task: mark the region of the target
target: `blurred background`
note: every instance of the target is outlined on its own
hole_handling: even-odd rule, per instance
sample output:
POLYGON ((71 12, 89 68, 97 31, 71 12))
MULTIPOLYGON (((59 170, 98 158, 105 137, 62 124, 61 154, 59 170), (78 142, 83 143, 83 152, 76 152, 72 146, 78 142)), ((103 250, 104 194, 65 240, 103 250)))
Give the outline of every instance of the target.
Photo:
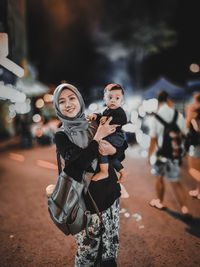
MULTIPOLYGON (((198 32, 199 22, 197 1, 191 0, 189 4, 184 0, 165 1, 131 0, 118 1, 92 0, 77 1, 67 0, 0 0, 0 34, 7 34, 8 40, 8 53, 7 58, 24 69, 24 75, 20 77, 0 61, 0 148, 17 143, 24 148, 32 148, 34 144, 47 145, 52 143, 52 136, 59 123, 55 115, 52 104, 52 94, 56 86, 63 81, 73 84, 78 87, 84 97, 86 104, 86 115, 104 109, 102 98, 105 85, 112 82, 120 83, 125 88, 125 97, 123 107, 126 110, 129 122, 124 128, 129 143, 137 143, 145 149, 149 147, 148 125, 149 115, 156 107, 157 103, 155 99, 158 90, 164 89, 168 91, 177 108, 184 114, 185 110, 185 105, 191 102, 193 91, 200 91, 200 40, 198 32)), ((1 39, 1 48, 3 43, 1 39)))
POLYGON ((72 236, 65 237, 53 224, 49 217, 45 189, 47 185, 56 183, 57 173, 56 149, 53 138, 56 130, 60 123, 55 114, 52 102, 53 92, 61 82, 73 83, 81 92, 86 104, 86 115, 100 111, 105 108, 103 104, 103 90, 106 85, 113 82, 121 84, 125 90, 123 107, 127 114, 128 122, 123 128, 129 145, 124 163, 127 174, 125 184, 129 194, 129 199, 120 199, 120 245, 118 265, 124 267, 199 266, 200 258, 200 217, 199 200, 190 197, 187 192, 195 187, 195 182, 188 172, 187 157, 184 158, 181 170, 181 182, 185 189, 189 210, 193 217, 188 219, 180 213, 180 205, 169 182, 165 180, 167 210, 162 212, 151 208, 148 203, 155 194, 154 182, 146 159, 150 143, 149 128, 151 121, 151 114, 157 107, 156 95, 159 90, 167 90, 177 109, 185 116, 186 108, 191 104, 194 91, 200 91, 200 66, 199 1, 173 0, 164 1, 154 0, 31 0, 0 0, 0 186, 0 225, 1 242, 0 251, 1 266, 27 266, 31 267, 54 266, 73 266, 76 245, 72 236))

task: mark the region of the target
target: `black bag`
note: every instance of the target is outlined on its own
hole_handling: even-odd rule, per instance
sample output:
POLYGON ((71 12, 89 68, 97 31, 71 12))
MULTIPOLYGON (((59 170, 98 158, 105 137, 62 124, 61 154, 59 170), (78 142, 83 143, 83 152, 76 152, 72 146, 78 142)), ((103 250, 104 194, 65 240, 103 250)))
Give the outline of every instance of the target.
POLYGON ((181 159, 185 154, 185 147, 184 145, 185 139, 183 134, 179 128, 176 123, 178 115, 178 111, 176 109, 174 115, 174 116, 171 122, 169 123, 168 123, 161 118, 158 114, 154 114, 157 119, 164 125, 163 142, 162 147, 159 148, 157 152, 157 156, 162 156, 171 159, 181 159))
POLYGON ((88 232, 88 228, 87 227, 91 217, 90 211, 87 210, 84 199, 84 194, 88 193, 90 197, 95 208, 96 212, 99 216, 101 221, 101 215, 96 204, 91 195, 88 189, 88 185, 85 179, 85 173, 83 173, 83 177, 82 182, 78 182, 71 177, 67 175, 63 170, 62 172, 60 156, 58 152, 57 155, 58 166, 59 172, 59 176, 54 189, 52 196, 48 198, 48 210, 50 214, 51 219, 60 230, 66 235, 73 235, 79 233, 81 230, 86 229, 87 235, 90 236, 88 232))

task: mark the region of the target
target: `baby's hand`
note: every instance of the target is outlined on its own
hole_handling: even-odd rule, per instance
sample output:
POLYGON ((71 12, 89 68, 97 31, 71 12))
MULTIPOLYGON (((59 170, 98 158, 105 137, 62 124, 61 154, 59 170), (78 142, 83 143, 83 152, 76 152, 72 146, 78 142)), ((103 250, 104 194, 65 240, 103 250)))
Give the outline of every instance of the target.
POLYGON ((97 118, 97 114, 92 114, 87 118, 90 120, 96 120, 97 118))
POLYGON ((100 122, 102 125, 106 122, 107 118, 106 116, 102 116, 100 120, 100 122))

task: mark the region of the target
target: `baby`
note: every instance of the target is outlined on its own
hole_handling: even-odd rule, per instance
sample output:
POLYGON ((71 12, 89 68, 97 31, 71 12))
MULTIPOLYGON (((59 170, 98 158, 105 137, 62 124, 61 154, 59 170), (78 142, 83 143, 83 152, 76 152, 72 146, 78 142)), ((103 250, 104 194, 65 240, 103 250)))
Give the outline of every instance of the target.
MULTIPOLYGON (((102 115, 95 113, 89 116, 89 120, 95 120, 99 123, 104 124, 106 120, 110 117, 112 117, 110 124, 115 124, 119 125, 114 133, 104 138, 104 139, 110 143, 115 147, 121 147, 124 142, 124 134, 121 129, 123 125, 127 124, 127 119, 125 111, 120 107, 123 101, 124 90, 119 84, 113 83, 107 85, 104 90, 104 101, 106 104, 107 108, 104 110, 102 115)), ((96 181, 108 177, 108 156, 104 156, 100 155, 99 157, 100 167, 100 172, 95 175, 92 180, 96 181)), ((116 170, 116 171, 120 173, 120 177, 119 178, 118 183, 122 182, 125 175, 125 171, 123 166, 118 158, 113 158, 110 162, 116 170)))

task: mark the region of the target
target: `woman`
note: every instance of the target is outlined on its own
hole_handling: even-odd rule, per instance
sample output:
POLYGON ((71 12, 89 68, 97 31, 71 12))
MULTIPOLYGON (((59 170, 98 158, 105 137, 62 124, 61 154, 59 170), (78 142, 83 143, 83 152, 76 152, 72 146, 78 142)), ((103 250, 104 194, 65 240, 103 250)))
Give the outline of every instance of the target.
MULTIPOLYGON (((84 111, 84 102, 80 93, 73 85, 64 83, 58 86, 54 93, 54 105, 58 117, 62 122, 62 126, 57 132, 55 136, 55 141, 57 149, 60 153, 65 161, 64 171, 79 182, 82 178, 83 171, 93 171, 92 168, 95 159, 97 159, 99 152, 103 155, 109 155, 116 154, 110 157, 121 155, 121 159, 124 158, 123 154, 127 146, 126 142, 123 147, 116 150, 112 145, 101 139, 115 131, 117 125, 109 125, 110 119, 104 125, 100 125, 93 137, 90 130, 88 127, 88 122, 85 118, 84 111)), ((98 181, 90 181, 89 190, 97 205, 100 212, 102 212, 102 221, 106 231, 102 231, 99 218, 96 213, 89 196, 86 195, 85 200, 87 208, 92 212, 92 219, 88 229, 95 237, 95 239, 89 239, 84 230, 74 236, 79 247, 78 248, 75 259, 75 266, 94 266, 100 257, 102 261, 101 266, 117 266, 116 262, 119 243, 118 241, 119 219, 119 208, 120 186, 117 182, 117 177, 113 168, 109 165, 109 177, 98 181)), ((96 173, 100 170, 98 165, 93 172, 96 173)))
POLYGON ((198 199, 200 199, 200 93, 194 93, 193 102, 194 103, 187 108, 186 125, 189 130, 189 135, 188 133, 190 146, 189 148, 188 163, 188 171, 191 176, 195 179, 196 183, 196 188, 193 190, 189 190, 189 195, 198 199))

